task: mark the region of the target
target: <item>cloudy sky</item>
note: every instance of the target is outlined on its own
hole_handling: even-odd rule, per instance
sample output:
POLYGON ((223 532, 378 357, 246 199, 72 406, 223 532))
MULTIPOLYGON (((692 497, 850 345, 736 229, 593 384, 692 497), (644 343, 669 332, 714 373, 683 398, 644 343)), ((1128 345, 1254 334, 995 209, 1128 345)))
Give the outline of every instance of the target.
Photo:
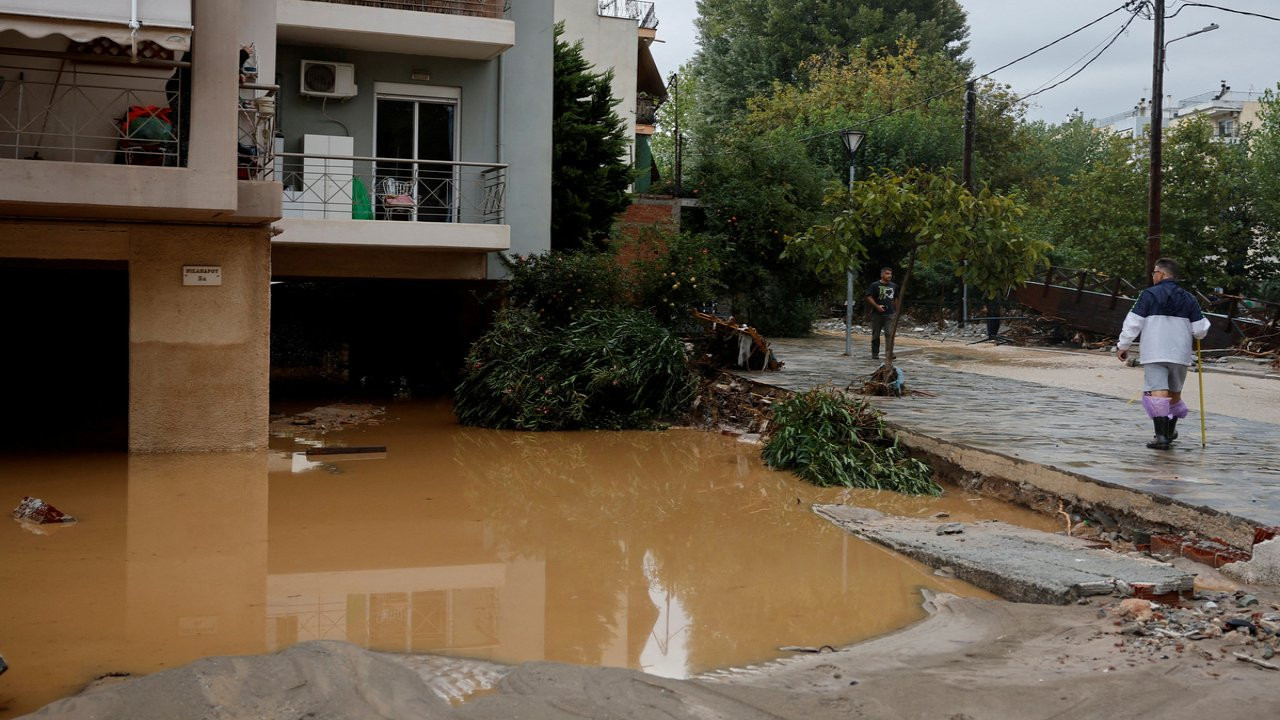
MULTIPOLYGON (((1164 82, 1166 95, 1178 100, 1217 89, 1224 79, 1235 91, 1261 91, 1280 83, 1280 22, 1187 5, 1184 0, 1167 0, 1166 40, 1171 40, 1215 22, 1220 29, 1175 42, 1169 48, 1164 82)), ((977 72, 988 72, 1123 5, 1123 0, 963 0, 971 30, 968 57, 974 61, 977 72)), ((1153 28, 1150 20, 1138 17, 1104 54, 1074 79, 1031 99, 1030 117, 1059 123, 1077 108, 1089 117, 1102 117, 1127 110, 1151 94, 1153 28)), ((1120 29, 1128 15, 1122 12, 1059 44, 992 76, 996 80, 1010 85, 1021 95, 1066 77, 1120 29)), ((666 41, 653 45, 655 58, 664 75, 675 70, 696 52, 695 0, 655 0, 659 19, 658 39, 666 41)), ((1280 17, 1280 0, 1194 0, 1208 4, 1280 17)))

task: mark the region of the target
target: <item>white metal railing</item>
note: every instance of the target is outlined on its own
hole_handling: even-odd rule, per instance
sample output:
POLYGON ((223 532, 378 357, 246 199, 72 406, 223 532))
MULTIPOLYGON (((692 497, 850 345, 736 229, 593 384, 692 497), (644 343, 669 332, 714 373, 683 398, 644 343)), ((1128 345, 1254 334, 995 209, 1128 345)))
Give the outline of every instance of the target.
POLYGON ((264 178, 282 181, 284 193, 283 212, 285 217, 313 219, 339 219, 469 223, 503 223, 505 215, 506 164, 418 160, 394 158, 276 152, 271 166, 265 168, 264 178))
POLYGON ((503 17, 505 0, 316 0, 320 2, 427 12, 495 18, 503 17))
POLYGON ((188 110, 184 112, 184 103, 189 104, 189 82, 184 85, 186 63, 166 63, 162 65, 108 65, 90 64, 66 57, 15 57, 0 50, 10 61, 0 66, 0 157, 37 160, 167 166, 185 166, 188 110))
POLYGON ((279 89, 276 85, 241 84, 237 129, 238 163, 238 177, 245 180, 259 180, 270 179, 275 163, 276 97, 279 89))
POLYGON ((655 29, 659 26, 653 0, 599 0, 598 9, 598 14, 602 16, 633 19, 637 21, 642 28, 655 29))

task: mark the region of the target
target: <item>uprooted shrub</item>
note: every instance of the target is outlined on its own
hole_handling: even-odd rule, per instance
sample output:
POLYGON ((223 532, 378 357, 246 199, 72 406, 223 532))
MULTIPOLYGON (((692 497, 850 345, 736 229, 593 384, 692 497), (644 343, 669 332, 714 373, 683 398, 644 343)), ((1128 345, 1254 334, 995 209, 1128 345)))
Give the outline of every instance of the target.
POLYGON ((762 454, 765 463, 774 468, 791 470, 807 481, 819 485, 892 490, 908 494, 941 495, 941 489, 933 480, 930 468, 921 461, 909 457, 887 429, 879 412, 860 399, 852 399, 830 388, 817 388, 795 395, 776 406, 772 431, 766 439, 762 454))
POLYGON ((622 308, 588 309, 566 324, 548 322, 535 311, 518 307, 501 310, 489 331, 471 347, 454 399, 454 411, 462 424, 499 429, 558 430, 591 428, 628 429, 652 427, 657 420, 677 414, 689 405, 697 389, 697 378, 690 368, 682 341, 644 311, 622 308))

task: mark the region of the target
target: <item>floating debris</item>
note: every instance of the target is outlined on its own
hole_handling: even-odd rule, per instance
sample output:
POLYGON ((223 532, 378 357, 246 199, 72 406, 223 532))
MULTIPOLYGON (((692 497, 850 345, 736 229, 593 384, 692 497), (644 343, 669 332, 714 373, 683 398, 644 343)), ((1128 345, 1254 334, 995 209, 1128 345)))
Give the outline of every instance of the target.
POLYGON ((24 496, 19 504, 11 513, 12 517, 20 521, 42 525, 55 524, 69 524, 77 522, 76 518, 65 513, 41 499, 24 496))

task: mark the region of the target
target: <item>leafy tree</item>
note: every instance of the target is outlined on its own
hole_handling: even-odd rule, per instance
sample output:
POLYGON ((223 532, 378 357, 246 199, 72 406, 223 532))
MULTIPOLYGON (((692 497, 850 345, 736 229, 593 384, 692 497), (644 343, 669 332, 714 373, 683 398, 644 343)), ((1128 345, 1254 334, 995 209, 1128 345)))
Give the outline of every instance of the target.
MULTIPOLYGON (((956 276, 986 295, 995 294, 1029 278, 1046 261, 1047 244, 1023 237, 1016 222, 1025 209, 1011 197, 998 195, 985 188, 974 194, 949 177, 915 168, 902 173, 885 172, 855 183, 851 191, 836 186, 827 195, 823 205, 831 212, 831 219, 787 240, 786 255, 802 258, 822 276, 841 276, 850 269, 856 272, 866 258, 868 245, 876 238, 888 238, 908 252, 906 271, 896 300, 900 311, 916 261, 926 264, 945 263, 954 268, 956 276)), ((881 375, 882 382, 893 378, 894 341, 901 312, 897 312, 887 340, 887 360, 881 375)))
POLYGON ((627 149, 625 126, 613 109, 617 101, 611 94, 612 70, 597 75, 583 56, 581 41, 571 44, 560 39, 565 29, 560 22, 555 30, 553 101, 552 198, 551 233, 553 249, 603 248, 607 243, 615 216, 629 205, 630 197, 627 191, 633 177, 631 166, 622 159, 627 149))
MULTIPOLYGON (((1272 179, 1268 151, 1275 139, 1268 139, 1265 122, 1262 130, 1246 132, 1243 143, 1221 143, 1207 122, 1193 119, 1167 129, 1164 146, 1162 253, 1180 260, 1184 281, 1203 290, 1221 286, 1236 292, 1255 292, 1274 272, 1280 245, 1272 228, 1268 186, 1272 179)), ((1054 256, 1057 263, 1123 276, 1141 287, 1146 279, 1148 165, 1143 160, 1147 150, 1147 139, 1105 135, 1082 169, 1051 189, 1032 214, 1032 233, 1055 244, 1054 256)))
POLYGON ((860 47, 874 52, 894 48, 901 37, 916 41, 923 53, 944 53, 957 61, 968 45, 964 41, 968 33, 964 11, 956 0, 711 0, 698 0, 699 51, 694 63, 702 83, 702 103, 707 121, 714 126, 728 122, 744 109, 747 98, 766 92, 774 81, 789 84, 799 80, 794 73, 807 58, 833 50, 847 55, 860 47))

